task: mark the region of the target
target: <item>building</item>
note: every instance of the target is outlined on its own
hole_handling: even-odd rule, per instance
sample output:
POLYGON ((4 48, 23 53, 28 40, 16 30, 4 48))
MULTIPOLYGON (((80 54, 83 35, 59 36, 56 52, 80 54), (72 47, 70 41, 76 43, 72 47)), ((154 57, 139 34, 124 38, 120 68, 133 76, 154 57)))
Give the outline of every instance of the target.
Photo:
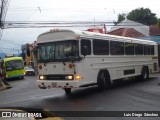
POLYGON ((34 43, 32 45, 31 50, 31 54, 33 63, 33 67, 35 70, 36 73, 38 70, 38 66, 37 68, 38 64, 37 62, 38 60, 38 51, 37 46, 38 48, 36 41, 34 41, 34 43))
POLYGON ((22 53, 22 57, 24 61, 24 64, 28 66, 29 64, 30 66, 30 61, 32 61, 31 50, 32 44, 27 43, 21 46, 22 53))
POLYGON ((140 37, 149 36, 150 32, 148 31, 150 31, 150 27, 146 25, 144 25, 140 23, 136 22, 126 19, 124 20, 120 23, 115 26, 113 26, 109 32, 106 33, 108 34, 121 36, 130 37, 136 38, 140 37))

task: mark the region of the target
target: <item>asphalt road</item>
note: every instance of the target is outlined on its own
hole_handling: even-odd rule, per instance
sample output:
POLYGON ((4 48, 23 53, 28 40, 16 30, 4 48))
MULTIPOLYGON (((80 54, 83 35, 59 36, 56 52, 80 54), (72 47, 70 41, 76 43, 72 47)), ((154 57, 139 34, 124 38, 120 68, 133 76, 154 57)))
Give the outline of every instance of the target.
MULTIPOLYGON (((103 92, 98 92, 97 87, 84 88, 78 89, 74 89, 71 96, 66 96, 64 90, 59 88, 49 89, 40 89, 37 87, 35 82, 36 78, 31 76, 25 77, 25 80, 12 80, 8 81, 12 88, 6 90, 0 91, 0 107, 3 108, 18 108, 16 107, 24 108, 41 109, 51 111, 160 111, 160 74, 155 74, 147 81, 140 82, 133 80, 128 80, 116 83, 115 82, 110 89, 103 92)), ((107 120, 105 119, 118 120, 138 119, 149 120, 159 120, 159 117, 142 117, 144 118, 133 117, 127 118, 129 117, 95 117, 97 112, 92 112, 89 114, 93 114, 93 117, 85 117, 87 116, 72 118, 74 117, 65 117, 65 119, 70 120, 79 120, 83 119, 92 120, 107 120)))

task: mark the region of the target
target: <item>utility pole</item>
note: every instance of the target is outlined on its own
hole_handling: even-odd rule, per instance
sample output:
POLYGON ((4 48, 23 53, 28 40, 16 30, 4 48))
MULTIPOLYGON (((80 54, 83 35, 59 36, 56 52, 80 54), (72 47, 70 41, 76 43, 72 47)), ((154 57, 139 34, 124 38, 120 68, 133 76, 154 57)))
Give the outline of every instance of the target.
POLYGON ((0 27, 2 30, 3 26, 2 19, 4 8, 4 0, 1 0, 1 7, 0 11, 1 9, 0 16, 0 27))
POLYGON ((7 11, 8 7, 8 2, 9 4, 8 0, 1 0, 0 7, 0 40, 2 36, 2 32, 4 31, 2 31, 4 28, 4 23, 7 11))
POLYGON ((1 0, 0 13, 0 39, 1 41, 2 31, 3 25, 2 20, 2 16, 4 8, 4 0, 1 0))

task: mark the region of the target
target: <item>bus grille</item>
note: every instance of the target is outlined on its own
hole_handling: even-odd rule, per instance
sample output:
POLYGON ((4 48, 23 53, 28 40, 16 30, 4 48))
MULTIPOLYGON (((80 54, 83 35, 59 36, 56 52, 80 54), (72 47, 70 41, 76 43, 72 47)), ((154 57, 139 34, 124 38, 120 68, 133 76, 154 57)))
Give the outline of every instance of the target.
MULTIPOLYGON (((46 75, 46 80, 66 80, 66 76, 70 76, 68 75, 46 75)), ((72 76, 73 76, 73 75, 72 74, 72 76)))

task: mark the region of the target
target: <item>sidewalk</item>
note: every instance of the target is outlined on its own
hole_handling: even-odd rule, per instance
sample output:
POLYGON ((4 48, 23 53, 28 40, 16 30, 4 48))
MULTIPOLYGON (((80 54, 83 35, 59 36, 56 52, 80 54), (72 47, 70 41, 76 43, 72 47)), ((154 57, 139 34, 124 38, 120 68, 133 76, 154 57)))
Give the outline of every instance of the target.
POLYGON ((6 85, 4 84, 1 78, 0 79, 0 91, 3 90, 7 89, 6 85))
POLYGON ((0 91, 3 90, 11 88, 11 87, 6 81, 4 82, 0 76, 0 91))

